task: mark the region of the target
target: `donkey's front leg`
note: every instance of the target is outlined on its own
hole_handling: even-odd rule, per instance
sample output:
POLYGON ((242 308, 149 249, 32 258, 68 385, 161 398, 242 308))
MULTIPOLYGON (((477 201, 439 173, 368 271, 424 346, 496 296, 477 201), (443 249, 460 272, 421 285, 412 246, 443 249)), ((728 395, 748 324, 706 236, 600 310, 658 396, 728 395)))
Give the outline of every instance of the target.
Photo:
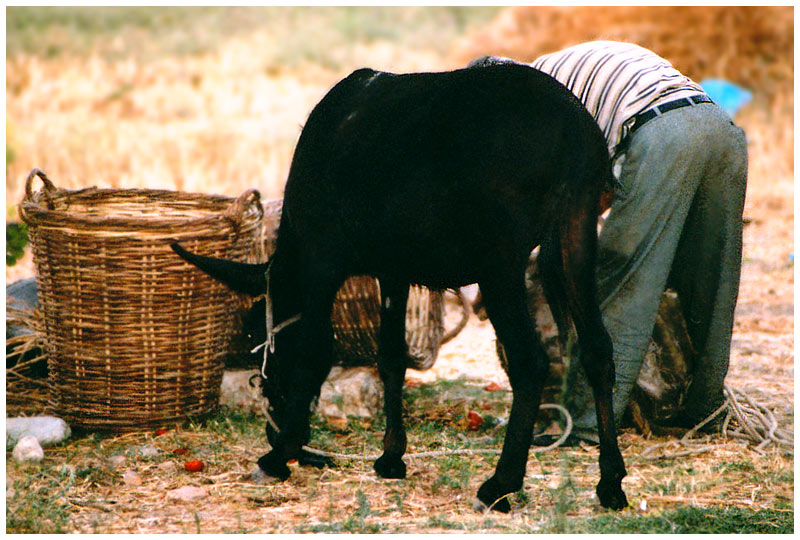
POLYGON ((407 352, 407 344, 405 340, 405 325, 406 307, 409 290, 408 284, 398 283, 391 283, 387 280, 380 280, 382 301, 379 340, 378 367, 380 376, 384 385, 384 408, 386 419, 386 429, 383 441, 384 453, 374 464, 374 469, 381 478, 406 478, 406 466, 402 459, 406 449, 406 435, 402 417, 402 389, 406 370, 407 352))
POLYGON ((319 393, 319 389, 322 383, 317 384, 312 381, 323 379, 328 375, 315 370, 295 369, 291 378, 292 395, 286 400, 285 408, 278 423, 279 431, 274 437, 272 444, 272 450, 258 460, 258 466, 266 475, 284 480, 289 477, 290 471, 286 464, 290 459, 296 459, 307 463, 309 454, 302 450, 302 446, 308 443, 310 435, 310 405, 312 401, 319 393))
POLYGON ((333 333, 330 319, 333 301, 340 282, 322 288, 323 280, 318 279, 306 295, 301 319, 293 331, 281 336, 277 341, 274 361, 279 363, 278 371, 283 375, 280 380, 280 393, 284 398, 277 421, 279 429, 271 451, 258 460, 259 467, 265 474, 282 479, 288 478, 290 472, 286 464, 288 460, 296 458, 306 461, 308 454, 301 449, 310 439, 310 407, 313 400, 319 395, 321 387, 330 372, 332 361, 333 333), (295 352, 296 357, 286 357, 287 351, 295 352))

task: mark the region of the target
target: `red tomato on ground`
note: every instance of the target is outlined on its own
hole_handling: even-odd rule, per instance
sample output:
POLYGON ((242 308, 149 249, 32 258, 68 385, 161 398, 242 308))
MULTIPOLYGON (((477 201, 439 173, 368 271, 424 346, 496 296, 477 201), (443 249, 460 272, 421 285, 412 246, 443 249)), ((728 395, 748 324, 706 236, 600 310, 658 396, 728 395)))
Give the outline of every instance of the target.
POLYGON ((185 462, 184 467, 186 471, 191 472, 201 472, 204 468, 204 462, 197 460, 192 460, 185 462))
POLYGON ((467 416, 468 424, 468 430, 477 430, 481 427, 483 423, 483 419, 480 414, 474 411, 470 411, 467 416))
POLYGON ((491 392, 503 390, 501 386, 494 382, 491 382, 485 386, 483 390, 491 392))

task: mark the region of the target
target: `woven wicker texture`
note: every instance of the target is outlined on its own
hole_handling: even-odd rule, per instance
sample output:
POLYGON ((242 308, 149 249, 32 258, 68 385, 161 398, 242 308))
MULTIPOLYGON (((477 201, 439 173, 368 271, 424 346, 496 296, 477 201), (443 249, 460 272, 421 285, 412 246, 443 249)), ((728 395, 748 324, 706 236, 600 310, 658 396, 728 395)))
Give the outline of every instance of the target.
POLYGON ((225 355, 229 350, 242 300, 225 287, 176 255, 168 245, 175 240, 197 254, 253 262, 264 257, 252 248, 263 245, 261 196, 253 189, 236 198, 153 190, 85 189, 74 191, 59 189, 38 169, 30 173, 19 212, 29 229, 36 268, 43 322, 43 343, 48 359, 52 408, 73 426, 124 431, 205 414, 217 405, 225 355), (38 176, 45 185, 34 194, 31 184, 38 176))
MULTIPOLYGON (((338 293, 333 307, 332 320, 335 340, 334 349, 334 364, 344 366, 374 366, 377 352, 377 336, 380 323, 380 292, 378 280, 367 276, 357 276, 346 280, 338 293)), ((426 370, 434 364, 444 337, 444 311, 443 292, 433 291, 421 286, 412 286, 409 293, 406 320, 406 338, 409 348, 409 367, 418 370, 426 370)), ((264 202, 265 212, 264 218, 266 250, 272 252, 282 209, 282 198, 264 202)))

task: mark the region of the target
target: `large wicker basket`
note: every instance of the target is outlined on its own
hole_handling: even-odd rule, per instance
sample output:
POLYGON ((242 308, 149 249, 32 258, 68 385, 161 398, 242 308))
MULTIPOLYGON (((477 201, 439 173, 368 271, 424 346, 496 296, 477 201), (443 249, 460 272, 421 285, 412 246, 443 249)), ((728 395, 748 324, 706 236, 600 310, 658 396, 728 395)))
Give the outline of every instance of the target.
MULTIPOLYGON (((377 352, 377 337, 380 320, 380 292, 378 280, 367 276, 358 276, 347 279, 338 293, 333 307, 332 320, 335 340, 334 349, 334 364, 344 366, 365 366, 374 365, 377 352)), ((456 328, 446 334, 444 328, 444 304, 442 291, 433 291, 421 286, 412 286, 409 295, 406 319, 406 338, 409 348, 409 367, 418 370, 427 370, 434 364, 442 344, 456 335, 466 322, 465 317, 456 328)), ((282 207, 282 198, 265 202, 265 219, 264 217, 266 251, 271 252, 274 248, 282 207)))
POLYGON ((53 409, 73 426, 124 431, 204 415, 218 404, 224 357, 229 351, 237 312, 241 311, 241 300, 221 284, 178 257, 169 246, 175 240, 194 253, 252 262, 264 256, 253 249, 262 246, 263 214, 258 191, 248 190, 239 199, 157 190, 84 189, 75 191, 56 188, 42 171, 33 170, 27 180, 25 198, 19 207, 21 216, 28 226, 36 268, 43 322, 43 344, 47 355, 53 409), (32 192, 32 181, 38 176, 45 185, 39 192, 32 192))

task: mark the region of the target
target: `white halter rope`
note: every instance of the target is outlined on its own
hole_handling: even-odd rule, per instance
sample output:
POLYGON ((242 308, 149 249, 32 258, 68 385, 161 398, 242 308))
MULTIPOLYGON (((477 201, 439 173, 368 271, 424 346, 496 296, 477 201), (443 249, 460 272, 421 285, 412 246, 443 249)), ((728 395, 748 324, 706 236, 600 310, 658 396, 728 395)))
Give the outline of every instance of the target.
POLYGON ((260 348, 264 348, 263 358, 261 370, 261 375, 265 380, 267 377, 266 372, 267 352, 274 353, 275 349, 275 336, 283 329, 301 318, 299 313, 277 325, 274 325, 273 313, 269 285, 271 263, 265 272, 266 290, 264 294, 258 298, 264 298, 265 304, 266 341, 252 349, 251 353, 257 352, 260 348))

